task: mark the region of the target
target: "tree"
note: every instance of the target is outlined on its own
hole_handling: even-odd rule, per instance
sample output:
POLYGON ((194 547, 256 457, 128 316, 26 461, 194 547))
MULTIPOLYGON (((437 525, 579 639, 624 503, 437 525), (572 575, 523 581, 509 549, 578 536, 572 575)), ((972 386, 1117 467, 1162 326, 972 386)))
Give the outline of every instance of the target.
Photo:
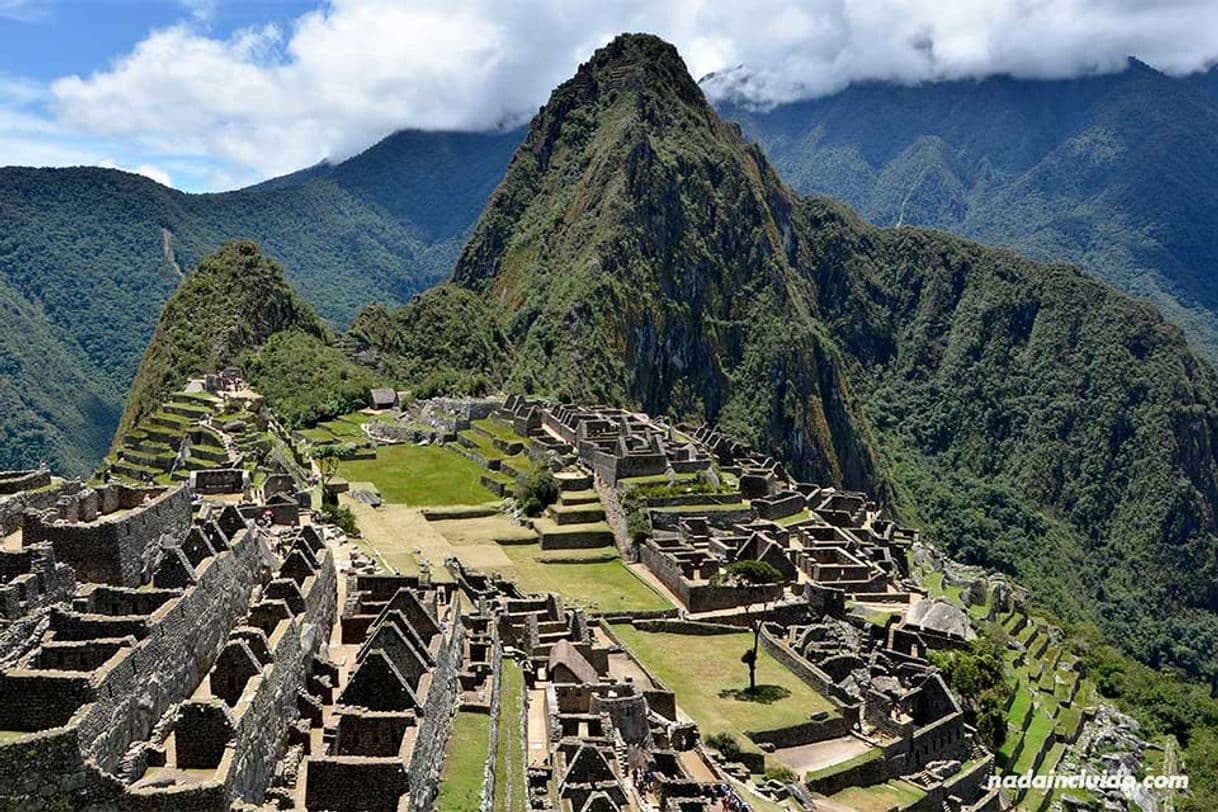
POLYGON ((1001 645, 990 636, 982 636, 973 641, 967 650, 933 651, 928 654, 933 664, 940 668, 949 687, 960 697, 967 721, 976 727, 991 749, 996 750, 1002 745, 1006 735, 1006 720, 1004 710, 1012 688, 1006 681, 1001 645))
POLYGON ((560 495, 560 487, 556 478, 548 468, 540 467, 535 469, 525 478, 518 482, 515 495, 522 511, 529 516, 539 516, 548 506, 557 502, 560 495))
POLYGON ((350 449, 344 444, 331 443, 317 445, 311 450, 311 455, 319 470, 323 505, 337 505, 337 496, 330 493, 328 486, 330 482, 337 473, 341 460, 351 455, 350 449))
MULTIPOLYGON (((729 564, 723 571, 731 579, 755 586, 780 583, 783 578, 782 573, 767 562, 755 560, 742 560, 729 564)), ((761 612, 755 614, 750 611, 748 617, 753 636, 753 646, 741 656, 741 662, 747 665, 749 672, 749 692, 756 692, 756 667, 758 656, 760 633, 765 612, 768 607, 768 601, 763 601, 761 612)))

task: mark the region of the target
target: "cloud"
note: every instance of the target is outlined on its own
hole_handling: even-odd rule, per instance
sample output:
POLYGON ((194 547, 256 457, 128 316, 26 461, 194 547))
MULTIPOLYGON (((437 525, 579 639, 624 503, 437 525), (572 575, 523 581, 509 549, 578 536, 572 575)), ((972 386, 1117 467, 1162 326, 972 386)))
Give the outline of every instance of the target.
POLYGON ((0 0, 0 19, 6 19, 21 22, 32 22, 42 20, 49 16, 51 4, 49 0, 0 0))
POLYGON ((122 164, 109 157, 105 157, 97 162, 97 166, 115 169, 142 175, 166 186, 172 186, 172 177, 169 172, 157 166, 145 163, 134 166, 130 166, 122 164))
POLYGON ((509 3, 479 0, 333 0, 284 26, 264 25, 217 37, 205 22, 215 6, 208 0, 185 0, 183 23, 152 32, 129 51, 90 75, 64 77, 50 84, 47 115, 72 132, 134 145, 151 154, 210 162, 210 183, 227 183, 285 173, 325 158, 344 158, 398 128, 488 129, 525 120, 592 51, 622 30, 650 30, 676 43, 695 76, 718 72, 704 87, 715 97, 735 96, 762 105, 826 94, 865 78, 913 82, 1006 73, 1039 79, 1119 70, 1131 54, 1175 74, 1202 68, 1218 56, 1218 3, 1189 0, 1148 4, 1135 0, 973 0, 964 4, 931 0, 760 0, 746 4, 713 0, 631 1, 574 4, 557 0, 509 3))

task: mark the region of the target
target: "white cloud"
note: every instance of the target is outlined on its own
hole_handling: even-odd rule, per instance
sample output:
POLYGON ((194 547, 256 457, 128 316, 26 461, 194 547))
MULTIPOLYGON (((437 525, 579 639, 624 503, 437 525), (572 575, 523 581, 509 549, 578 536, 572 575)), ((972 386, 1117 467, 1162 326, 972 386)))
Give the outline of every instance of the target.
MULTIPOLYGON (((707 85, 712 93, 745 93, 752 102, 769 103, 829 93, 864 78, 913 82, 1007 72, 1026 77, 1060 77, 1120 69, 1130 54, 1176 74, 1203 67, 1218 56, 1218 1, 1186 0, 1148 4, 1135 0, 970 0, 832 0, 733 2, 722 0, 626 0, 574 4, 560 0, 525 2, 478 0, 333 0, 283 29, 269 25, 218 38, 205 23, 214 5, 208 0, 183 0, 189 16, 180 25, 152 32, 133 49, 91 75, 65 77, 51 83, 47 115, 67 131, 123 144, 161 159, 208 162, 205 184, 228 184, 288 172, 327 157, 342 158, 400 127, 482 129, 523 120, 596 48, 623 30, 650 30, 676 43, 695 76, 728 69, 726 77, 707 85)), ((1 12, 15 0, 0 0, 1 12)))
POLYGON ((0 0, 0 19, 7 19, 22 22, 31 22, 46 18, 50 12, 50 0, 0 0))
POLYGON ((157 166, 146 163, 133 166, 125 165, 109 157, 105 157, 97 161, 96 165, 105 168, 118 169, 124 171, 142 175, 166 186, 172 186, 172 177, 169 172, 157 166))

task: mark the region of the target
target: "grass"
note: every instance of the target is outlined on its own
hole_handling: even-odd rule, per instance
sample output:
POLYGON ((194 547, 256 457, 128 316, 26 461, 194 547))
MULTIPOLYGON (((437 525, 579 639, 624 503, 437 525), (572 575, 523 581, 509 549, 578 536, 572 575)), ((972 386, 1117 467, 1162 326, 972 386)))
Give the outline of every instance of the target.
POLYGON ((421 506, 483 503, 495 497, 478 482, 484 471, 480 466, 451 450, 442 447, 402 444, 380 447, 374 460, 345 460, 340 464, 338 475, 350 481, 372 482, 385 502, 421 506))
POLYGON ((801 510, 789 516, 776 520, 776 523, 783 526, 788 526, 810 519, 812 514, 807 510, 801 510))
POLYGON ((699 726, 705 735, 723 732, 734 734, 743 747, 755 752, 757 748, 744 733, 791 726, 807 720, 812 713, 834 710, 832 704, 807 686, 763 649, 758 652, 757 685, 776 685, 790 692, 787 697, 768 704, 731 699, 725 693, 747 687, 747 669, 740 661, 740 655, 752 645, 752 635, 748 632, 696 637, 666 632, 643 632, 627 624, 614 624, 613 629, 618 636, 651 671, 676 692, 678 704, 699 726))
POLYGON ((489 435, 496 438, 511 442, 524 442, 526 438, 517 435, 514 430, 503 421, 493 418, 485 418, 471 421, 471 425, 481 429, 489 435))
POLYGON ((1006 772, 1021 774, 1025 772, 1031 767, 1045 740, 1052 734, 1054 726, 1054 720, 1046 715, 1042 709, 1034 710, 1032 719, 1024 735, 1024 746, 1017 760, 1006 772))
POLYGON ((630 571, 617 556, 613 547, 564 550, 544 552, 535 544, 506 544, 501 548, 512 562, 510 566, 493 568, 527 592, 553 592, 561 595, 568 601, 593 611, 610 612, 633 610, 645 611, 671 609, 672 603, 630 571))
POLYGON ((496 774, 498 778, 495 789, 494 808, 496 812, 525 812, 527 805, 525 780, 526 762, 523 740, 522 719, 524 696, 524 679, 520 666, 514 661, 505 658, 502 663, 502 679, 499 715, 499 735, 496 756, 496 774))
POLYGON ((490 717, 486 714, 463 711, 455 715, 439 790, 438 809, 473 810, 478 809, 483 786, 484 767, 488 754, 490 730, 490 717))
POLYGON ((835 775, 858 766, 882 758, 882 750, 878 748, 873 748, 843 761, 828 765, 817 770, 806 773, 805 780, 812 780, 822 778, 829 775, 835 775))
POLYGON ((888 810, 908 808, 925 797, 925 792, 904 781, 896 780, 869 787, 850 787, 829 797, 832 802, 863 812, 888 812, 888 810))

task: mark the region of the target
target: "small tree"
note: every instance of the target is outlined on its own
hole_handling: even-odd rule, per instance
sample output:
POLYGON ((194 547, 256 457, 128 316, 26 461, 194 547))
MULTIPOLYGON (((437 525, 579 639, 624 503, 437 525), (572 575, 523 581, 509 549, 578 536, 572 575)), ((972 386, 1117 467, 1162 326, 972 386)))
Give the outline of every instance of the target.
MULTIPOLYGON (((762 585, 779 583, 783 577, 779 570, 767 562, 755 560, 742 560, 729 564, 724 571, 729 578, 750 585, 762 585)), ((753 633, 753 646, 741 656, 741 662, 747 665, 749 672, 749 692, 756 692, 756 668, 758 656, 760 633, 765 612, 768 607, 768 601, 763 601, 761 613, 748 612, 749 625, 753 633)))
POLYGON ((557 479, 549 469, 544 467, 535 468, 526 478, 518 482, 515 494, 522 511, 529 516, 539 516, 546 507, 557 502, 560 494, 560 487, 557 479))
POLYGON ((351 454, 344 444, 332 443, 316 445, 312 450, 312 457, 318 467, 322 492, 322 499, 323 505, 337 505, 337 498, 329 492, 328 485, 337 473, 340 461, 351 454))

